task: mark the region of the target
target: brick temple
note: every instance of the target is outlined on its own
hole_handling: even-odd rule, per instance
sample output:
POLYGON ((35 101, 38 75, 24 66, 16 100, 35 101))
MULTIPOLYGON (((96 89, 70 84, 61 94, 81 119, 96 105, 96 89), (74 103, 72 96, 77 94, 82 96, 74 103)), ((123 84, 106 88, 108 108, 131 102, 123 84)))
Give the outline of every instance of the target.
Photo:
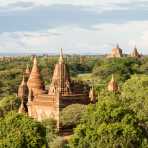
POLYGON ((112 49, 111 53, 108 55, 107 54, 107 58, 118 58, 123 57, 122 49, 118 46, 120 45, 118 43, 116 47, 112 49))
POLYGON ((89 85, 83 82, 76 81, 72 80, 71 79, 68 66, 65 62, 63 55, 62 50, 61 48, 60 56, 58 62, 55 66, 51 83, 48 90, 45 90, 45 86, 43 81, 42 80, 39 67, 38 64, 36 56, 33 61, 33 65, 30 73, 29 68, 27 68, 24 74, 23 79, 18 91, 18 96, 21 100, 21 104, 19 110, 20 113, 24 112, 28 114, 31 117, 39 121, 41 121, 48 118, 52 118, 57 121, 57 125, 58 129, 61 125, 60 124, 60 113, 62 109, 72 104, 82 104, 86 105, 90 103, 95 101, 95 97, 92 95, 94 94, 92 89, 90 89, 89 85))
POLYGON ((138 52, 138 48, 137 50, 136 46, 131 54, 131 57, 137 58, 141 58, 143 56, 138 52))

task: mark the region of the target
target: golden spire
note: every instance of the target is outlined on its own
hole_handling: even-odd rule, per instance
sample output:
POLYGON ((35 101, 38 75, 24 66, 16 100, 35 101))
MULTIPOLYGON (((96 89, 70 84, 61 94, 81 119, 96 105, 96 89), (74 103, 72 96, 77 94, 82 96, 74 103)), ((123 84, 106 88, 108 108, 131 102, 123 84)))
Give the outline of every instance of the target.
POLYGON ((59 64, 64 63, 63 50, 61 47, 60 51, 59 64))

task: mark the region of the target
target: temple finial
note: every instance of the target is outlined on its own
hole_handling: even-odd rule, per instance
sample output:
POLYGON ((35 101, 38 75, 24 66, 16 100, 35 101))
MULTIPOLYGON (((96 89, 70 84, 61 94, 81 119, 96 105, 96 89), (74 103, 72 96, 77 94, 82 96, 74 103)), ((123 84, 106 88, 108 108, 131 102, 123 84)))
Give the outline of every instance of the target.
POLYGON ((64 62, 63 53, 63 49, 61 47, 60 52, 59 63, 63 63, 64 62))
POLYGON ((25 74, 29 76, 30 74, 30 72, 29 65, 27 64, 25 72, 25 74))
POLYGON ((37 63, 37 57, 35 55, 33 62, 34 65, 38 64, 37 63))

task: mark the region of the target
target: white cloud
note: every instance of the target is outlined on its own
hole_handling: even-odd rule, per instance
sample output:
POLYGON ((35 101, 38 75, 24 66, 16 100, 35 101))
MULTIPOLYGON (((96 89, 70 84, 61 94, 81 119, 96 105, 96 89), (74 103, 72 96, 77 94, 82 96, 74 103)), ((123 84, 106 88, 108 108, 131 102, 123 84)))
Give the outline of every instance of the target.
POLYGON ((122 48, 123 48, 125 52, 131 52, 131 50, 135 45, 136 44, 138 48, 142 48, 141 52, 143 52, 148 53, 147 49, 148 49, 147 37, 148 35, 148 21, 136 21, 132 22, 129 22, 125 24, 103 24, 94 26, 94 29, 90 30, 80 28, 77 26, 68 26, 51 29, 47 30, 47 32, 24 32, 4 33, 0 34, 0 51, 7 52, 15 51, 30 52, 47 52, 49 51, 54 52, 58 49, 62 47, 65 48, 66 52, 71 53, 88 52, 106 53, 107 52, 117 43, 119 43, 122 48))
POLYGON ((87 6, 97 6, 95 5, 102 6, 106 6, 116 4, 122 4, 120 5, 125 4, 139 2, 139 3, 146 2, 148 1, 146 0, 0 0, 0 4, 1 6, 5 6, 9 4, 13 4, 19 2, 19 3, 22 2, 31 2, 37 5, 50 5, 61 4, 59 5, 68 4, 72 5, 87 6))

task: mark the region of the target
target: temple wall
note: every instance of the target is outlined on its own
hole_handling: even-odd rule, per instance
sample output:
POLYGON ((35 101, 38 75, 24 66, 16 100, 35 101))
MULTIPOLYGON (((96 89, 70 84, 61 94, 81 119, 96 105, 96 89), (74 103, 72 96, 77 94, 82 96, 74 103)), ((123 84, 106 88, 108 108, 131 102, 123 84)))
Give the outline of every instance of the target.
POLYGON ((62 96, 62 98, 60 100, 60 108, 63 108, 69 105, 74 104, 82 104, 86 105, 90 103, 90 101, 89 96, 85 95, 74 95, 70 96, 62 96))
POLYGON ((57 120, 57 115, 58 117, 57 113, 58 115, 57 108, 54 106, 46 106, 36 105, 32 105, 31 108, 31 116, 39 121, 41 121, 45 119, 51 118, 57 120))

